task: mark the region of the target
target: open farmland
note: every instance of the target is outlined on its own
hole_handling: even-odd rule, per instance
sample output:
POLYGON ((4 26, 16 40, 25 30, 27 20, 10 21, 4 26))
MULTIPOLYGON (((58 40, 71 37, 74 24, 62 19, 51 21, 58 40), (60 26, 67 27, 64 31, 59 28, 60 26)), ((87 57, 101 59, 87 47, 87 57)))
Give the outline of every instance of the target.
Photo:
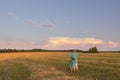
POLYGON ((71 75, 70 76, 69 69, 69 52, 26 52, 22 53, 18 52, 19 53, 1 53, 0 56, 0 80, 120 80, 120 54, 118 53, 101 53, 97 54, 79 53, 79 59, 78 57, 79 64, 79 71, 77 74, 71 75))

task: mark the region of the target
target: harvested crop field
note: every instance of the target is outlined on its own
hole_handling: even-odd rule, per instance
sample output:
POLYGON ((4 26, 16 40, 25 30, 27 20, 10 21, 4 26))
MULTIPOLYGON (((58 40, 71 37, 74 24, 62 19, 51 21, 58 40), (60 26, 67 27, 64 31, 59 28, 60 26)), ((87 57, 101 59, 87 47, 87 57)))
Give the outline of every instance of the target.
POLYGON ((79 60, 79 72, 73 75, 72 76, 69 72, 69 52, 18 52, 16 53, 1 53, 0 56, 0 80, 120 80, 120 54, 118 53, 104 53, 94 54, 82 53, 78 53, 79 55, 78 62, 79 60))

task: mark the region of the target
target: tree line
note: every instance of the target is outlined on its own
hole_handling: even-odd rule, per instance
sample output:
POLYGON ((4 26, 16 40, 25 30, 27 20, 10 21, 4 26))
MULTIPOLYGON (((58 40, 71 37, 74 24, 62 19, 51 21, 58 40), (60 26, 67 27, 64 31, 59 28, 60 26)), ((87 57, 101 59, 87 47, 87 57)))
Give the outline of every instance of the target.
MULTIPOLYGON (((0 53, 4 53, 15 52, 71 52, 72 50, 73 49, 67 50, 53 50, 41 49, 28 49, 30 50, 24 49, 19 49, 21 50, 15 49, 8 49, 4 48, 6 49, 0 49, 0 53)), ((77 52, 82 52, 82 50, 77 50, 77 52)))
MULTIPOLYGON (((4 48, 6 49, 0 49, 0 53, 4 53, 15 52, 72 52, 73 50, 74 49, 64 50, 54 50, 40 49, 28 49, 30 50, 23 49, 17 50, 19 49, 8 49, 4 48)), ((98 51, 97 47, 92 47, 90 48, 86 51, 81 50, 77 49, 76 51, 78 52, 85 53, 102 53, 100 52, 108 53, 112 52, 113 53, 120 53, 120 51, 98 51)))

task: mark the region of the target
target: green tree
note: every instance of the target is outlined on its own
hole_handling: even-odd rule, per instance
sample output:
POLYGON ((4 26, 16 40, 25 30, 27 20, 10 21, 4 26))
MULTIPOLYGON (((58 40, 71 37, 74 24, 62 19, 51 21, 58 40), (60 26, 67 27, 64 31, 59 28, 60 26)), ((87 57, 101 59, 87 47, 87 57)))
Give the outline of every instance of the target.
POLYGON ((88 52, 91 53, 99 53, 97 47, 93 47, 89 49, 88 52))

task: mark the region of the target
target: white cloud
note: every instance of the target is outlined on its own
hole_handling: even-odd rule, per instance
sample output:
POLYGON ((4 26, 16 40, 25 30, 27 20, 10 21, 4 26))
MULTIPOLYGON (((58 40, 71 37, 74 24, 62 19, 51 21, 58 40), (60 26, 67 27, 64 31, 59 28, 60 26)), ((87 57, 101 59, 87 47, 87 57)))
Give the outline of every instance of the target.
POLYGON ((95 45, 102 44, 105 42, 103 41, 98 39, 92 38, 76 38, 62 37, 52 37, 54 38, 50 38, 49 41, 54 44, 61 44, 59 45, 64 44, 82 44, 86 45, 87 44, 91 44, 95 45))
POLYGON ((17 14, 13 12, 8 12, 8 15, 13 17, 17 20, 19 20, 19 16, 15 15, 17 14))
POLYGON ((99 49, 103 50, 108 49, 110 50, 119 46, 117 42, 111 41, 109 41, 107 42, 100 39, 90 38, 78 38, 62 37, 50 37, 52 38, 48 38, 48 40, 39 42, 25 41, 16 40, 4 41, 0 41, 0 48, 10 48, 25 49, 39 48, 46 49, 74 49, 72 48, 79 49, 84 50, 84 49, 88 50, 89 48, 93 46, 97 46, 99 49))
POLYGON ((62 49, 66 49, 69 48, 67 49, 74 48, 85 48, 91 46, 95 46, 104 44, 105 42, 102 40, 97 39, 93 38, 76 38, 62 37, 51 37, 53 38, 49 38, 47 44, 48 42, 47 46, 51 48, 53 47, 54 48, 58 48, 56 49, 60 48, 62 49))
POLYGON ((72 48, 81 49, 88 49, 93 46, 96 46, 100 48, 100 49, 104 49, 105 48, 109 49, 113 48, 118 47, 118 43, 111 41, 109 41, 107 42, 100 39, 90 38, 77 38, 63 37, 53 37, 49 38, 47 41, 43 41, 45 42, 41 44, 43 45, 39 46, 39 47, 47 49, 74 49, 72 48))
POLYGON ((108 44, 109 47, 114 48, 112 47, 117 47, 118 45, 118 43, 117 42, 109 41, 108 44))

